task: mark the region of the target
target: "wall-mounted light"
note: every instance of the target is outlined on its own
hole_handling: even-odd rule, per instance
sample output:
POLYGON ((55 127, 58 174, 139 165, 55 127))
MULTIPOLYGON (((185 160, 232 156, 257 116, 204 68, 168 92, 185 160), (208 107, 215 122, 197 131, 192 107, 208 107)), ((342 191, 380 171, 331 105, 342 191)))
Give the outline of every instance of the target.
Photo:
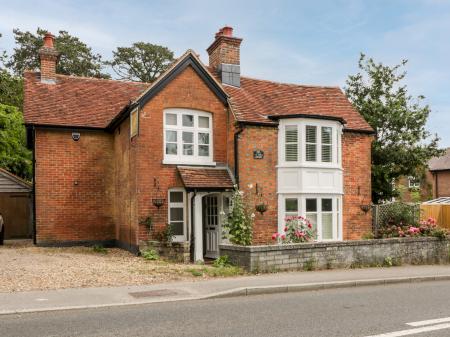
POLYGON ((79 132, 72 132, 72 138, 74 141, 78 141, 79 140, 81 136, 79 132))

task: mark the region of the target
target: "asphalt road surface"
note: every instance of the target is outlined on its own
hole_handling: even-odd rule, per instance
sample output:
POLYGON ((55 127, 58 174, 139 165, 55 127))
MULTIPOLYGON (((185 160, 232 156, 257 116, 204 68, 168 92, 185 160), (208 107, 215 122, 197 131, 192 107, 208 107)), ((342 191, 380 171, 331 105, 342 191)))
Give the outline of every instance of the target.
POLYGON ((340 336, 375 336, 379 337, 414 336, 425 337, 450 336, 450 282, 427 282, 419 283, 316 291, 299 293, 264 295, 210 300, 175 302, 120 307, 0 316, 0 337, 74 336, 217 336, 340 336))

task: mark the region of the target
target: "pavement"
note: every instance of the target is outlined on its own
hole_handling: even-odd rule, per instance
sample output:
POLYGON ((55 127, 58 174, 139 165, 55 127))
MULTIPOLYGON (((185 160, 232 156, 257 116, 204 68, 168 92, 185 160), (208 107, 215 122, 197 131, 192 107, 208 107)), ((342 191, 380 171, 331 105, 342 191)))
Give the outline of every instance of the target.
POLYGON ((382 285, 417 282, 450 280, 450 265, 435 265, 433 266, 406 266, 386 268, 374 268, 278 273, 188 282, 175 282, 145 286, 133 286, 66 289, 9 293, 0 293, 0 315, 20 313, 109 307, 153 303, 219 298, 265 294, 307 291, 315 291, 324 289, 382 285))

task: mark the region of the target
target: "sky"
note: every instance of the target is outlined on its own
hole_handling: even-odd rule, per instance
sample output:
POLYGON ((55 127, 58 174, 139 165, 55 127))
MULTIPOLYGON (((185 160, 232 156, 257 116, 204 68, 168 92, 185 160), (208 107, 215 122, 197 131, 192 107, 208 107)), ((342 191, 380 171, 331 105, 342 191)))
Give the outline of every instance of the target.
POLYGON ((75 1, 57 0, 23 1, 0 0, 0 50, 11 52, 14 45, 12 28, 34 31, 40 27, 55 33, 60 30, 65 30, 78 37, 106 59, 110 58, 113 50, 119 46, 129 46, 134 42, 141 41, 159 44, 169 47, 178 56, 188 49, 194 49, 206 65, 208 61, 206 49, 213 40, 215 32, 224 25, 231 25, 234 29, 234 35, 243 38, 241 49, 241 73, 249 77, 301 84, 336 85, 343 87, 348 76, 357 72, 357 61, 361 52, 387 65, 395 65, 408 58, 406 84, 412 96, 424 95, 432 111, 427 125, 428 131, 439 134, 441 146, 450 147, 450 0, 357 0, 275 1, 215 0, 145 1, 83 0, 75 1))

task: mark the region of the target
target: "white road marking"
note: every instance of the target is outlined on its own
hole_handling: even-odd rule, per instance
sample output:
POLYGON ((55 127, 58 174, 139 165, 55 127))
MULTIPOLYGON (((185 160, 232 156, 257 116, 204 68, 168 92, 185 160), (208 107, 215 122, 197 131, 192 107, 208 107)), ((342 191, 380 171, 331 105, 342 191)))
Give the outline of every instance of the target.
POLYGON ((411 329, 392 332, 387 333, 383 334, 368 336, 366 337, 397 337, 411 335, 417 334, 425 332, 440 330, 445 329, 449 329, 450 327, 450 323, 445 323, 447 324, 442 324, 411 329))
POLYGON ((433 319, 421 321, 406 323, 408 325, 416 327, 421 326, 429 325, 434 324, 438 324, 448 322, 450 322, 450 317, 446 317, 446 318, 433 319))
POLYGON ((38 301, 48 301, 48 299, 44 298, 38 298, 34 300, 38 301))

